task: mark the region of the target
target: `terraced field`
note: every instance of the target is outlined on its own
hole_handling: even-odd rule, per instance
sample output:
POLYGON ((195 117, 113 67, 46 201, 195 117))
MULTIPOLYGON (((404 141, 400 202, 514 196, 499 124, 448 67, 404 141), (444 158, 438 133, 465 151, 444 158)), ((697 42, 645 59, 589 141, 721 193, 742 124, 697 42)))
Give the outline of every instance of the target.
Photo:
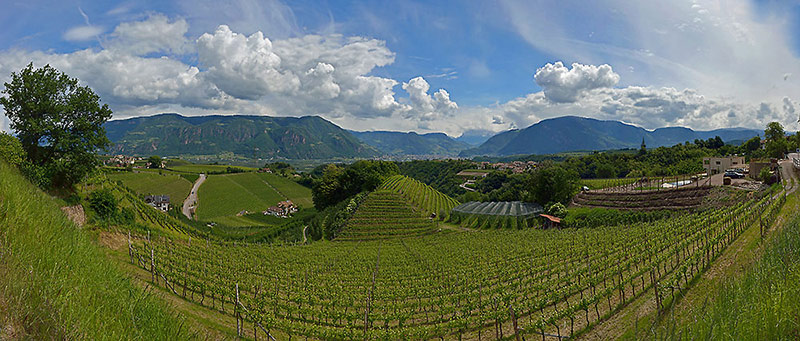
POLYGON ((192 183, 183 177, 173 174, 166 174, 160 175, 155 172, 142 172, 138 173, 128 172, 116 172, 108 174, 108 178, 113 181, 121 181, 126 187, 130 188, 140 195, 146 195, 150 194, 155 195, 169 195, 172 205, 182 205, 183 200, 187 197, 192 187, 192 183))
POLYGON ((380 188, 385 190, 389 190, 397 193, 417 208, 429 214, 434 213, 438 215, 444 212, 449 212, 454 207, 460 204, 458 201, 438 191, 426 184, 411 178, 401 175, 397 175, 388 179, 382 184, 380 188))
POLYGON ((396 192, 384 189, 375 191, 368 196, 348 222, 345 228, 339 234, 336 240, 340 241, 355 240, 373 240, 378 239, 419 236, 436 232, 436 222, 428 217, 422 212, 411 206, 396 192))

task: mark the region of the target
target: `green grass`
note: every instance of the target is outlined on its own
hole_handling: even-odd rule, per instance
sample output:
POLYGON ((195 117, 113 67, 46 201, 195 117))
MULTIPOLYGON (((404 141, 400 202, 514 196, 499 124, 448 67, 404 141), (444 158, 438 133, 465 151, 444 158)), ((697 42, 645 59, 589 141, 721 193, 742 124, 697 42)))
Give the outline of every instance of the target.
POLYGON ((197 214, 199 220, 211 220, 225 216, 235 216, 239 211, 261 212, 279 201, 284 200, 282 196, 265 183, 263 178, 256 173, 240 173, 227 175, 210 175, 199 190, 199 202, 197 214))
POLYGON ((137 173, 127 172, 121 172, 117 173, 112 173, 108 174, 108 178, 113 181, 122 181, 124 185, 132 189, 140 195, 154 194, 152 195, 169 195, 172 205, 182 205, 183 200, 187 197, 192 187, 192 182, 179 175, 171 174, 167 174, 159 175, 158 173, 148 172, 137 173))
POLYGON ((272 185, 279 193, 293 201, 297 206, 304 208, 310 208, 314 207, 311 193, 311 189, 301 185, 285 177, 267 173, 259 173, 260 177, 272 185))
POLYGON ((92 240, 87 230, 79 229, 62 214, 55 201, 32 185, 8 166, 0 163, 0 259, 0 306, 1 324, 11 320, 20 339, 87 339, 96 340, 140 339, 145 340, 190 338, 182 320, 155 297, 132 283, 92 240))
POLYGON ((668 338, 705 339, 762 339, 766 340, 797 339, 800 332, 797 319, 800 314, 800 251, 800 219, 794 218, 768 246, 761 259, 744 272, 742 276, 726 282, 717 292, 710 295, 709 299, 694 317, 693 322, 680 327, 669 326, 668 338))

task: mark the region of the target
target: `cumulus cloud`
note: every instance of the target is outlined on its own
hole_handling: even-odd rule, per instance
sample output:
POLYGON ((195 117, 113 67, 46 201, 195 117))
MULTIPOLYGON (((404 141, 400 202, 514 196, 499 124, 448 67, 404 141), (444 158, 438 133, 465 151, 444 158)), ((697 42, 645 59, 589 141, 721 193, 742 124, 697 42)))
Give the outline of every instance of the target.
POLYGON ((92 87, 115 112, 115 118, 168 111, 176 111, 188 114, 229 113, 288 115, 320 115, 333 120, 355 122, 376 119, 410 121, 418 130, 428 126, 422 123, 452 116, 458 107, 444 88, 429 94, 430 86, 421 76, 403 86, 410 97, 398 99, 394 90, 400 83, 394 79, 372 75, 374 69, 394 63, 395 54, 381 40, 337 35, 306 35, 295 38, 271 40, 259 31, 246 36, 223 24, 191 41, 186 38, 188 25, 184 19, 172 19, 160 14, 153 14, 144 20, 119 24, 109 35, 101 37, 106 43, 102 49, 87 49, 66 53, 14 50, 0 52, 0 79, 32 62, 37 66, 50 64, 92 87), (196 66, 182 60, 197 61, 196 66), (174 54, 184 54, 179 60, 174 54))
POLYGON ((93 39, 103 33, 104 29, 99 26, 87 25, 85 26, 79 26, 68 29, 63 35, 63 38, 68 41, 85 41, 93 39))
POLYGON ((406 117, 413 118, 425 121, 430 121, 453 115, 454 111, 458 109, 458 105, 450 99, 449 93, 443 89, 436 91, 432 96, 428 94, 430 87, 429 83, 422 77, 416 77, 403 84, 402 87, 409 95, 411 106, 406 109, 406 117))
POLYGON ((179 19, 171 21, 165 15, 159 14, 150 15, 146 20, 131 22, 123 22, 117 26, 110 36, 111 42, 108 48, 118 50, 128 54, 139 55, 146 55, 152 53, 164 53, 179 54, 189 51, 188 41, 185 36, 189 27, 188 23, 183 19, 179 19))
POLYGON ((233 97, 250 100, 258 99, 270 92, 278 93, 291 92, 299 88, 299 80, 295 74, 281 69, 281 58, 273 52, 272 42, 260 32, 256 32, 248 37, 231 31, 227 26, 221 24, 213 34, 205 33, 197 41, 198 55, 202 66, 206 67, 209 78, 221 89, 233 97))
POLYGON ((605 64, 598 66, 575 63, 572 64, 572 70, 565 67, 561 61, 552 64, 548 63, 537 70, 534 76, 535 81, 543 90, 546 97, 555 102, 574 102, 576 99, 587 91, 595 89, 612 87, 618 83, 620 79, 619 75, 615 73, 609 65, 605 64))

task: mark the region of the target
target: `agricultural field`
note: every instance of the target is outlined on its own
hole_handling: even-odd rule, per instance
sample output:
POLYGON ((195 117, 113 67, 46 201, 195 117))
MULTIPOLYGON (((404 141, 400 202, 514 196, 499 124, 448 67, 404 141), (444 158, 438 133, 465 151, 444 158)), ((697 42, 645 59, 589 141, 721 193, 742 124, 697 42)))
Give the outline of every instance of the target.
POLYGON ((585 186, 592 190, 596 190, 609 188, 614 187, 630 185, 634 183, 639 179, 636 178, 615 178, 611 179, 580 179, 581 186, 585 186))
POLYGON ((265 182, 265 180, 256 173, 240 173, 225 175, 209 175, 207 179, 199 189, 198 197, 199 203, 196 213, 198 220, 205 221, 226 216, 235 216, 238 212, 245 210, 252 212, 260 212, 284 199, 281 195, 265 182))
POLYGON ((269 173, 258 173, 258 176, 268 183, 278 192, 285 197, 290 199, 297 205, 302 208, 312 208, 314 205, 312 200, 311 189, 301 185, 287 178, 269 173))
POLYGON ((351 218, 335 240, 339 241, 352 240, 368 240, 405 237, 419 236, 436 232, 437 225, 433 220, 427 217, 425 213, 409 205, 406 200, 395 191, 383 189, 370 193, 351 218))
POLYGON ((192 187, 192 182, 179 175, 166 173, 160 175, 155 172, 142 172, 138 173, 128 172, 115 172, 108 174, 108 178, 113 181, 121 181, 125 186, 130 188, 140 195, 146 195, 150 194, 155 195, 169 195, 172 205, 181 205, 188 195, 192 187))
MULTIPOLYGON (((556 230, 504 230, 440 233, 416 238, 323 242, 306 245, 265 247, 258 245, 215 243, 195 245, 172 239, 136 240, 130 248, 130 261, 153 274, 156 283, 173 293, 199 304, 236 317, 243 323, 246 338, 270 334, 278 339, 305 337, 316 339, 511 339, 516 335, 533 340, 548 335, 575 337, 616 313, 619 308, 648 292, 658 310, 670 305, 742 232, 760 223, 772 224, 786 197, 768 193, 727 207, 652 222, 636 223, 627 226, 556 230)), ((371 201, 384 212, 408 210, 398 205, 398 194, 384 189, 371 201)), ((369 197, 360 209, 370 204, 369 197)))
POLYGON ((452 208, 460 204, 458 201, 436 190, 430 186, 417 180, 401 175, 397 175, 386 180, 379 188, 392 191, 397 193, 419 209, 429 214, 434 213, 441 216, 441 213, 449 213, 452 208))
POLYGON ((257 168, 239 166, 221 165, 190 164, 181 164, 174 166, 168 166, 169 169, 174 170, 180 172, 192 173, 201 174, 199 173, 212 174, 216 173, 218 174, 226 172, 229 167, 239 169, 244 172, 255 171, 257 168))

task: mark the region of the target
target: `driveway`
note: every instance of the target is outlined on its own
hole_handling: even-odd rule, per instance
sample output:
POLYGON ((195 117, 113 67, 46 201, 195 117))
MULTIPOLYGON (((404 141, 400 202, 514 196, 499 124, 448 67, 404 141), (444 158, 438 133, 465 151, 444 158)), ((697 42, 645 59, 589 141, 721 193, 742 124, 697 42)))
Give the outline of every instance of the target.
POLYGON ((197 193, 200 186, 206 179, 206 174, 200 174, 199 177, 194 184, 191 191, 189 195, 184 202, 182 211, 185 216, 190 219, 193 219, 192 213, 192 209, 196 208, 197 202, 197 193))

